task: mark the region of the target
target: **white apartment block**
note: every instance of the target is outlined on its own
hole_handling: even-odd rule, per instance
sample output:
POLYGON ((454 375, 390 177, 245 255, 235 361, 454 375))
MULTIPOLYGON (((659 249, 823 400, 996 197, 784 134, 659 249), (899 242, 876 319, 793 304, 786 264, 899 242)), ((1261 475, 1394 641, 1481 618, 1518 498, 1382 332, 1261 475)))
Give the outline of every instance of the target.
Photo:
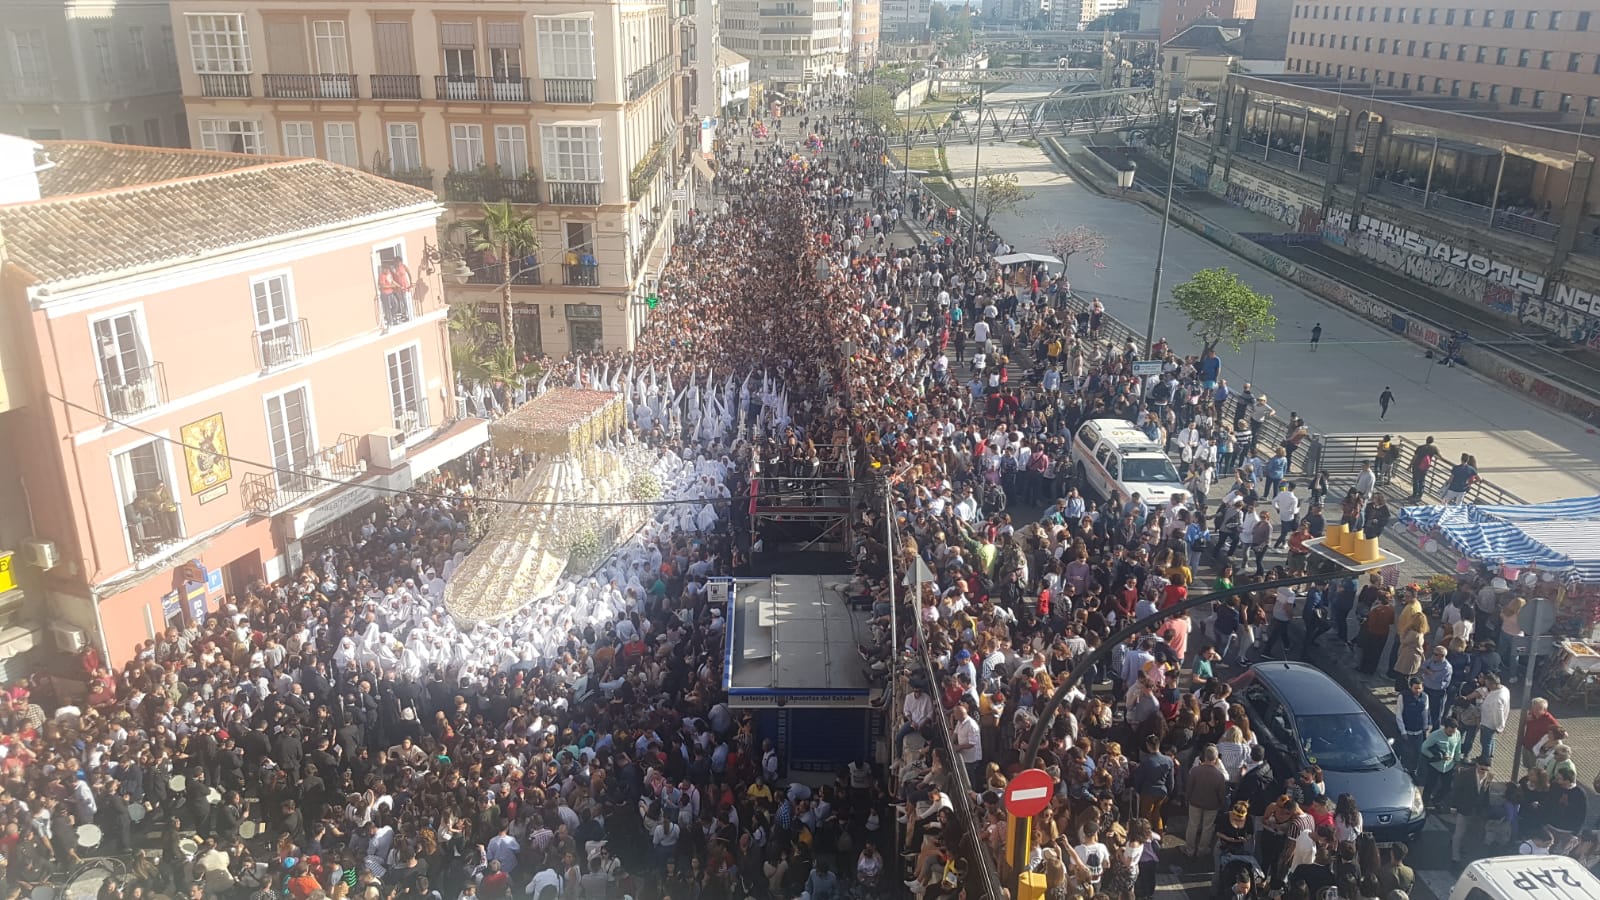
POLYGON ((923 43, 929 40, 932 0, 882 0, 880 16, 880 38, 883 43, 923 43))
POLYGON ((194 146, 212 150, 319 157, 437 190, 457 221, 481 216, 483 202, 511 201, 535 219, 539 249, 505 268, 504 261, 470 251, 449 220, 441 228, 445 250, 463 253, 474 274, 456 297, 495 303, 506 274, 511 275, 518 351, 558 355, 600 347, 631 347, 648 314, 645 297, 671 246, 674 220, 687 214, 697 169, 707 181, 711 170, 688 151, 700 125, 680 71, 697 48, 683 45, 699 0, 422 0, 401 5, 363 0, 313 8, 295 0, 174 0, 170 19, 178 36, 182 90, 194 146))
POLYGON ((846 42, 853 23, 844 0, 722 0, 722 44, 751 60, 751 80, 766 84, 775 90, 807 93, 814 87, 846 73, 849 55, 846 42))
POLYGON ((167 0, 6 0, 2 22, 4 63, 0 65, 0 130, 38 140, 69 139, 187 148, 188 133, 179 86, 176 40, 167 0))

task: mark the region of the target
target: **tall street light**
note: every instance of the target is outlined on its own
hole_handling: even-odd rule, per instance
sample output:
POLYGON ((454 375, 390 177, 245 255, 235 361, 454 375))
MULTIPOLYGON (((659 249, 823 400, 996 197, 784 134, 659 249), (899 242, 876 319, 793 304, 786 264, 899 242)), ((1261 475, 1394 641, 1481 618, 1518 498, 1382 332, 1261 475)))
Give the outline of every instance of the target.
POLYGON ((1179 109, 1179 87, 1174 84, 1167 106, 1172 132, 1170 151, 1171 158, 1156 262, 1155 266, 1144 353, 1146 360, 1152 356, 1159 301, 1162 283, 1164 256, 1170 222, 1175 180, 1176 152, 1180 120, 1179 109))

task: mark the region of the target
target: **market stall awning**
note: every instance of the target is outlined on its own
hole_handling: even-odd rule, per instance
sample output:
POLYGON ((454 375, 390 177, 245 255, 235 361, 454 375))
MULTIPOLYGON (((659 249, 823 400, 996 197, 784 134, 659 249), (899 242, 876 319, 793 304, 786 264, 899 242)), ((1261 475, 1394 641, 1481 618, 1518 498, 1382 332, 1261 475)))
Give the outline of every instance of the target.
POLYGON ((995 257, 995 262, 1004 265, 1010 265, 1033 262, 1057 265, 1062 265, 1060 258, 1045 254, 1025 253, 1013 253, 995 257))
POLYGON ((1495 505, 1411 506, 1400 510, 1400 522, 1434 532, 1470 558, 1486 563, 1524 568, 1535 565, 1542 570, 1561 574, 1569 581, 1600 584, 1600 496, 1559 500, 1541 504, 1495 505))

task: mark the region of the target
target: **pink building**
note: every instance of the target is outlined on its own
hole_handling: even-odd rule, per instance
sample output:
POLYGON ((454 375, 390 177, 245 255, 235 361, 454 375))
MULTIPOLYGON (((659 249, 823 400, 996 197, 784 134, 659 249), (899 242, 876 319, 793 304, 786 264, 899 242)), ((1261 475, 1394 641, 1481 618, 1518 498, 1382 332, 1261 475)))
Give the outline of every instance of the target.
POLYGON ((14 165, 1 172, 0 293, 14 340, 5 350, 12 402, 0 440, 16 464, 26 509, 3 509, 10 532, 28 535, 13 568, 43 626, 38 642, 63 651, 84 640, 119 664, 165 626, 214 611, 220 598, 296 570, 319 530, 373 501, 376 488, 400 488, 485 441, 485 422, 457 417, 435 231, 441 209, 432 192, 325 161, 47 141, 38 150, 36 176, 14 165), (19 176, 30 190, 17 196, 19 176))

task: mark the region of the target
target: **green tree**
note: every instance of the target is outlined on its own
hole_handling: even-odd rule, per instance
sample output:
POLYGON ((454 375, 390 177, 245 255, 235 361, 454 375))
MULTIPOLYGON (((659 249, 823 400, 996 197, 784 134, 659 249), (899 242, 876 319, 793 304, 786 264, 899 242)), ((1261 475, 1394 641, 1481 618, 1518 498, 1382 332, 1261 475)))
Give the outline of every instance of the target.
POLYGON ((482 219, 467 223, 466 230, 468 244, 475 251, 492 253, 500 263, 502 281, 500 317, 500 336, 507 347, 515 349, 515 334, 512 316, 511 286, 514 278, 521 273, 523 259, 539 249, 536 224, 531 216, 520 213, 507 201, 484 204, 482 219))
POLYGON ((889 88, 878 85, 866 85, 856 89, 853 98, 853 102, 858 114, 886 132, 897 132, 902 125, 895 111, 894 100, 889 88))
POLYGON ((1225 340, 1236 353, 1248 342, 1274 340, 1276 321, 1272 296, 1260 293, 1241 281, 1235 273, 1220 267, 1198 271, 1190 280, 1173 287, 1172 293, 1179 310, 1189 321, 1189 330, 1204 341, 1204 351, 1212 351, 1225 340))
POLYGON ((454 304, 449 309, 447 322, 453 366, 456 372, 471 381, 509 381, 521 376, 537 375, 542 369, 537 364, 519 365, 511 345, 501 339, 500 329, 495 323, 487 321, 480 315, 478 306, 474 304, 454 304))
POLYGON ((1016 173, 993 173, 985 176, 978 180, 974 198, 974 210, 979 216, 980 224, 987 227, 993 214, 1015 211, 1020 205, 1032 197, 1031 193, 1021 188, 1016 173))

